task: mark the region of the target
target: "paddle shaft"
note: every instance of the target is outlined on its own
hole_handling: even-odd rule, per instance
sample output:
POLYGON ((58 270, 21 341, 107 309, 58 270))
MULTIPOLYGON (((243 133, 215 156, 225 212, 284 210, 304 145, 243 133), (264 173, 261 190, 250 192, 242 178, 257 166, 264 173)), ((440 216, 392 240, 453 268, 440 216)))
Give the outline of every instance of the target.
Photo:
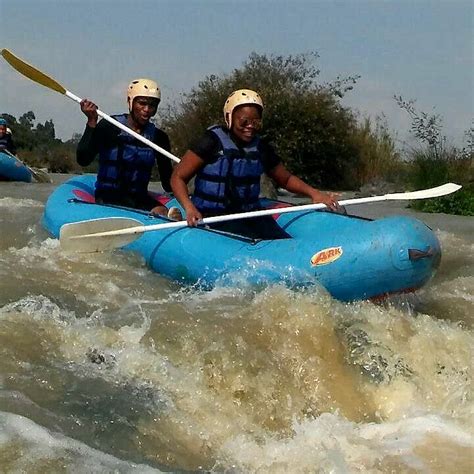
MULTIPOLYGON (((391 200, 410 200, 423 199, 442 196, 457 191, 462 186, 452 183, 449 183, 432 189, 403 193, 397 193, 344 200, 338 202, 341 206, 361 204, 391 200)), ((208 217, 200 220, 199 225, 211 224, 225 221, 236 220, 279 214, 294 212, 301 212, 325 208, 325 204, 319 203, 310 204, 280 208, 260 210, 228 215, 208 217)), ((139 234, 152 231, 183 227, 188 226, 187 221, 178 221, 161 224, 155 224, 147 226, 143 225, 139 225, 117 230, 110 230, 91 234, 77 235, 73 238, 97 237, 132 234, 139 234)), ((80 222, 76 224, 68 224, 80 226, 80 222)))
MULTIPOLYGON (((130 128, 124 125, 112 117, 101 111, 102 110, 97 109, 97 114, 101 117, 114 125, 119 128, 163 155, 176 162, 181 160, 166 150, 160 147, 156 144, 145 137, 139 134, 130 128)), ((66 89, 65 95, 76 102, 80 103, 83 100, 66 89)))
POLYGON ((1 150, 0 151, 0 152, 4 153, 15 159, 15 160, 19 162, 25 166, 28 167, 25 163, 21 162, 21 160, 7 149, 5 148, 1 150))
POLYGON ((6 149, 0 151, 7 154, 26 167, 31 173, 34 178, 39 183, 50 183, 53 181, 52 180, 48 174, 48 173, 42 170, 35 169, 29 166, 18 158, 18 157, 13 154, 6 149))

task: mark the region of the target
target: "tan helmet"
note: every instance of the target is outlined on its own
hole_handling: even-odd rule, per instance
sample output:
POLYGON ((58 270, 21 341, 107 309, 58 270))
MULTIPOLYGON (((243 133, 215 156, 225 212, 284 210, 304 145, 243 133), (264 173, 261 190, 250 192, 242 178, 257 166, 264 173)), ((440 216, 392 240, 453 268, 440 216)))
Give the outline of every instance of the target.
POLYGON ((158 85, 155 81, 148 79, 140 78, 142 79, 136 79, 130 82, 127 92, 127 100, 130 112, 132 108, 133 100, 137 97, 151 97, 157 99, 159 103, 161 99, 161 93, 160 89, 158 85))
POLYGON ((231 129, 232 119, 232 115, 235 108, 242 105, 258 105, 263 112, 263 102, 259 94, 254 91, 247 89, 241 89, 231 93, 225 102, 223 112, 224 110, 224 118, 228 128, 231 129))

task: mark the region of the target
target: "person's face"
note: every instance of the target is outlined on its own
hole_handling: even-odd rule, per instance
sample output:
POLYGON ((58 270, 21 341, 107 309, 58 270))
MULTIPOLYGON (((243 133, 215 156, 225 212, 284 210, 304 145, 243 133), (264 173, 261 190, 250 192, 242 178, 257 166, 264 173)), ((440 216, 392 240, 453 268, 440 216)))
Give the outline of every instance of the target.
POLYGON ((250 105, 245 105, 236 108, 233 112, 231 130, 235 137, 244 142, 250 142, 261 128, 262 124, 261 117, 261 111, 258 106, 250 105))
POLYGON ((4 136, 6 133, 6 128, 8 128, 4 125, 0 125, 0 136, 4 136))
POLYGON ((157 99, 149 97, 136 97, 133 101, 132 109, 132 113, 133 119, 141 125, 145 125, 156 113, 159 101, 157 99))

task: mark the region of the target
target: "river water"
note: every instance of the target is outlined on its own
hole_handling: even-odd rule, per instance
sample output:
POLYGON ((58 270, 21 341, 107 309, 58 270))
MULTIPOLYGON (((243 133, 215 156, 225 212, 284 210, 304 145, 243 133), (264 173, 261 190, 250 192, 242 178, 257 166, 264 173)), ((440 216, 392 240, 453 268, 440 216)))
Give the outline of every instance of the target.
MULTIPOLYGON (((474 437, 472 379, 474 282, 473 217, 415 214, 435 229, 444 250, 437 276, 417 294, 393 298, 383 303, 359 302, 344 305, 319 290, 292 291, 278 285, 257 292, 243 283, 206 292, 179 286, 151 272, 138 256, 119 252, 98 254, 65 254, 40 225, 46 197, 65 176, 55 176, 52 184, 0 183, 0 472, 17 473, 156 472, 297 473, 396 472, 457 473, 474 471, 474 437)), ((393 202, 350 207, 351 213, 367 217, 414 213, 393 202)))

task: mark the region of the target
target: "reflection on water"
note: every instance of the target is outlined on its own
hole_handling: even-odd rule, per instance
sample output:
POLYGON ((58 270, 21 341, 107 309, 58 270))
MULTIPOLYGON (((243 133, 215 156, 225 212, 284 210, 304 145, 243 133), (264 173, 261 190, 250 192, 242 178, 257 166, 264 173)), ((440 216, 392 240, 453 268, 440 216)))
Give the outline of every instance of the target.
POLYGON ((438 232, 444 251, 441 268, 431 284, 417 293, 378 304, 367 302, 343 304, 316 290, 297 292, 276 286, 257 292, 240 283, 233 288, 217 288, 207 292, 180 287, 150 272, 138 256, 122 253, 91 255, 64 254, 39 225, 47 192, 40 185, 8 186, 0 189, 0 353, 0 464, 5 472, 142 472, 211 470, 223 472, 471 472, 473 468, 472 389, 473 259, 471 233, 464 232, 466 220, 441 217, 438 232))

